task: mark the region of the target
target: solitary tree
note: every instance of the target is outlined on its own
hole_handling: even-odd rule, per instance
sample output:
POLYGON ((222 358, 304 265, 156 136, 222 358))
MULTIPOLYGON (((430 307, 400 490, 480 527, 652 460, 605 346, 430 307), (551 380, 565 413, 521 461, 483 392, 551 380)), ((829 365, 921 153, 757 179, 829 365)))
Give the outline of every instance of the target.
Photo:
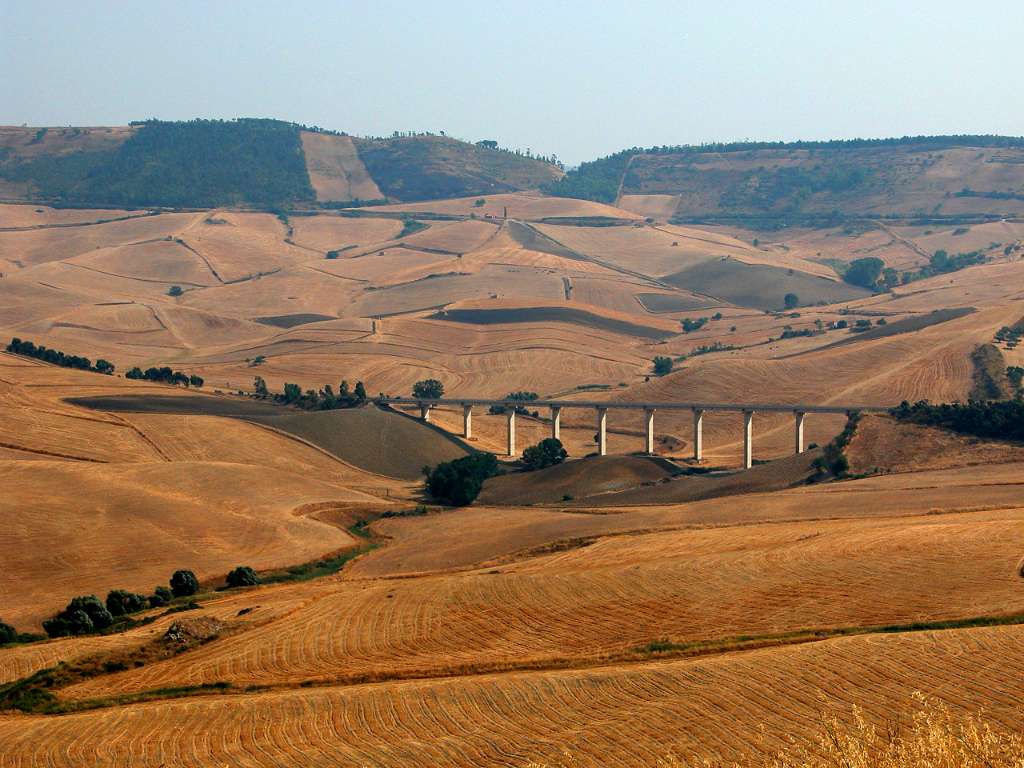
POLYGON ((168 291, 168 295, 172 297, 177 297, 182 295, 184 291, 180 286, 176 285, 172 285, 168 291))
POLYGON ((422 399, 438 399, 442 397, 444 393, 444 389, 443 385, 439 380, 433 379, 427 379, 416 382, 413 386, 412 393, 415 398, 422 399))
POLYGON ((523 463, 530 470, 540 469, 561 463, 568 455, 560 440, 553 438, 546 438, 536 445, 525 449, 522 456, 523 463))
POLYGON ((666 356, 656 356, 653 361, 654 373, 659 376, 663 376, 671 372, 673 367, 673 362, 671 358, 666 356))
POLYGON ((0 621, 0 645, 17 642, 18 634, 16 630, 13 626, 2 621, 0 621))
POLYGON ((787 293, 784 297, 784 303, 786 309, 794 309, 799 306, 800 300, 797 294, 793 293, 787 293))
POLYGON ((255 570, 248 566, 239 566, 229 572, 226 578, 227 587, 234 587, 253 586, 259 584, 260 580, 255 570))
POLYGON ((846 282, 872 290, 876 288, 885 263, 880 259, 872 256, 853 260, 844 276, 846 282))
POLYGON ((198 591, 199 585, 198 581, 194 573, 190 570, 179 570, 174 572, 169 582, 172 593, 176 597, 190 596, 194 594, 198 591))

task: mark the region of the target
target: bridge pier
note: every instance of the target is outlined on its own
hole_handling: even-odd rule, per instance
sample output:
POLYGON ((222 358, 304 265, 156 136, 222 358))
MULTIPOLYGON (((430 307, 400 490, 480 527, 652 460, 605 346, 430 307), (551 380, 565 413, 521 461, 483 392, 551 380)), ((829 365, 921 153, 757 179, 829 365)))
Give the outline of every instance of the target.
POLYGON ((430 414, 431 406, 427 405, 421 405, 420 407, 421 419, 426 423, 430 423, 430 414))
POLYGON ((607 435, 606 431, 607 415, 607 408, 597 407, 597 422, 598 452, 601 457, 607 455, 607 435))
POLYGON ((652 455, 655 454, 654 439, 654 419, 655 409, 645 409, 645 452, 652 455))
POLYGON ((516 457, 516 423, 515 421, 516 413, 514 405, 507 410, 507 441, 508 457, 516 457))
POLYGON ((463 405, 463 434, 465 439, 468 440, 472 438, 472 405, 463 405))
POLYGON ((704 410, 695 408, 693 411, 693 457, 696 462, 701 462, 703 454, 702 435, 702 426, 704 414, 704 410))
POLYGON ((794 412, 795 420, 795 453, 800 455, 804 450, 804 420, 806 415, 804 412, 796 411, 794 412))
POLYGON ((744 428, 744 458, 743 465, 746 470, 752 468, 752 419, 755 412, 751 410, 743 410, 744 428))
POLYGON ((551 420, 552 424, 551 435, 552 439, 560 440, 560 428, 561 406, 551 406, 551 420))

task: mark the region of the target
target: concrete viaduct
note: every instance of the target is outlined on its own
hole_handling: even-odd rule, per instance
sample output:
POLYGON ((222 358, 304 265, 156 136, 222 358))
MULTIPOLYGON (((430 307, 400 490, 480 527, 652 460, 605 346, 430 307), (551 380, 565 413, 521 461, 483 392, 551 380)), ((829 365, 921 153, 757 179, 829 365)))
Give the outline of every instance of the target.
POLYGON ((504 406, 507 420, 507 452, 510 457, 516 456, 516 407, 549 408, 551 415, 551 437, 560 438, 560 421, 562 408, 581 408, 595 410, 599 455, 607 455, 607 415, 609 410, 640 410, 644 411, 646 453, 655 454, 654 414, 660 410, 687 410, 693 413, 693 457, 697 462, 703 459, 703 418, 706 411, 738 412, 743 414, 744 450, 744 466, 749 469, 753 463, 753 417, 756 412, 791 413, 794 417, 794 451, 798 454, 804 452, 804 421, 807 414, 848 414, 852 412, 886 413, 889 408, 874 406, 849 406, 827 405, 692 403, 674 402, 626 402, 537 400, 527 401, 503 399, 446 398, 436 399, 422 399, 410 397, 385 397, 377 401, 392 405, 413 405, 419 407, 422 420, 429 423, 431 409, 437 406, 461 406, 463 410, 463 436, 467 439, 472 438, 472 413, 475 406, 504 406))

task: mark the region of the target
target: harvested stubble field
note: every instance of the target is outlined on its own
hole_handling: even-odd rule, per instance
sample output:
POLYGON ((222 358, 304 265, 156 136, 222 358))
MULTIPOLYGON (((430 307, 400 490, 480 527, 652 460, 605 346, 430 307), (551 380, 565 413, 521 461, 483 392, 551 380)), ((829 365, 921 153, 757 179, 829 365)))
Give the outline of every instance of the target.
POLYGON ((411 766, 524 765, 533 759, 557 761, 568 751, 580 765, 649 766, 670 750, 682 755, 738 757, 760 747, 771 752, 785 746, 785 734, 798 739, 816 736, 822 709, 847 714, 851 702, 863 707, 868 716, 883 722, 906 705, 912 691, 924 688, 970 712, 984 706, 987 716, 1002 726, 1019 727, 1024 636, 1018 626, 850 638, 694 660, 670 661, 572 671, 540 672, 198 698, 110 708, 55 718, 0 715, 0 741, 6 746, 0 764, 8 768, 80 765, 98 760, 106 764, 205 766, 218 763, 246 766, 302 764, 320 766, 411 766), (753 737, 763 725, 768 737, 762 744, 753 737))
MULTIPOLYGON (((649 765, 666 753, 728 758, 816 735, 820 711, 862 706, 873 722, 890 719, 918 689, 1019 731, 1022 719, 1024 500, 1022 449, 866 416, 846 452, 858 480, 805 484, 815 452, 792 458, 792 417, 759 413, 754 416, 754 458, 781 459, 746 472, 665 479, 673 471, 638 457, 613 456, 490 481, 476 506, 380 519, 347 531, 357 521, 414 510, 421 466, 464 455, 460 409, 437 408, 431 428, 377 408, 305 413, 235 396, 214 397, 0 355, 0 508, 8 524, 0 538, 0 617, 27 631, 75 595, 119 587, 148 592, 178 567, 193 568, 209 587, 240 563, 270 569, 375 546, 333 576, 202 596, 202 607, 121 633, 0 648, 0 680, 9 682, 64 661, 101 670, 55 692, 61 705, 99 707, 62 716, 0 713, 0 765, 499 765, 560 762, 566 750, 582 765, 649 765), (179 615, 217 619, 222 635, 167 659, 146 656, 179 615), (980 616, 1014 625, 955 628, 980 616)), ((99 224, 105 212, 17 211, 18 231, 0 231, 0 331, 119 366, 167 365, 206 377, 206 389, 249 390, 258 374, 276 391, 289 381, 307 389, 362 380, 370 393, 407 394, 416 380, 439 377, 452 397, 502 397, 515 390, 582 400, 894 404, 903 399, 964 400, 973 385, 972 350, 1024 315, 1023 261, 992 248, 992 262, 869 296, 835 279, 844 262, 874 254, 896 269, 918 268, 932 250, 1020 236, 1012 223, 980 225, 966 233, 912 228, 762 232, 649 224, 616 206, 516 193, 366 209, 367 216, 286 216, 230 211, 167 213, 99 224), (745 284, 719 292, 692 270, 718 268, 724 255, 745 284), (740 305, 774 307, 795 284, 803 305, 823 297, 835 303, 776 314, 740 305), (883 316, 889 324, 860 335, 817 327, 883 316), (429 227, 403 236, 399 213, 422 214, 429 227), (650 370, 654 355, 675 357, 675 370, 659 379, 650 370), (710 318, 696 331, 683 334, 680 320, 710 318), (787 327, 815 334, 781 339, 787 327)), ((321 200, 371 192, 345 141, 304 136, 321 200)), ((705 465, 736 469, 742 445, 738 414, 705 415, 705 465)), ((690 456, 691 414, 662 410, 654 422, 664 453, 690 456)), ((565 409, 561 434, 574 459, 595 450, 593 410, 565 409)), ((641 450, 642 417, 610 412, 609 446, 618 455, 641 450)), ((505 416, 475 412, 473 447, 504 453, 505 416)), ((809 416, 805 438, 822 446, 844 427, 844 416, 809 416)), ((544 411, 518 420, 520 451, 551 431, 544 411)), ((676 197, 623 203, 661 218, 676 197)))

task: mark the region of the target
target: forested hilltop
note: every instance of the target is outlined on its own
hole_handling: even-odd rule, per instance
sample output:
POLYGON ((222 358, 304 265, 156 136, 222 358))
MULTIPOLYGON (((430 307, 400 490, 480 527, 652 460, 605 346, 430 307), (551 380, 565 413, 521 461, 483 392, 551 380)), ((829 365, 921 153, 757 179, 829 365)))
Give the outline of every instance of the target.
POLYGON ((755 220, 811 223, 859 216, 930 219, 935 218, 993 218, 1024 213, 1024 137, 966 135, 793 142, 746 142, 689 146, 634 147, 594 161, 583 163, 560 180, 541 186, 547 194, 642 207, 657 195, 662 211, 668 205, 676 221, 755 220))
POLYGON ((249 206, 266 209, 322 204, 334 206, 476 195, 538 187, 563 175, 555 159, 499 148, 494 140, 471 143, 428 133, 400 134, 378 139, 355 139, 344 134, 271 119, 243 118, 234 120, 140 121, 123 128, 0 128, 0 198, 80 206, 202 208, 222 206, 249 206))

